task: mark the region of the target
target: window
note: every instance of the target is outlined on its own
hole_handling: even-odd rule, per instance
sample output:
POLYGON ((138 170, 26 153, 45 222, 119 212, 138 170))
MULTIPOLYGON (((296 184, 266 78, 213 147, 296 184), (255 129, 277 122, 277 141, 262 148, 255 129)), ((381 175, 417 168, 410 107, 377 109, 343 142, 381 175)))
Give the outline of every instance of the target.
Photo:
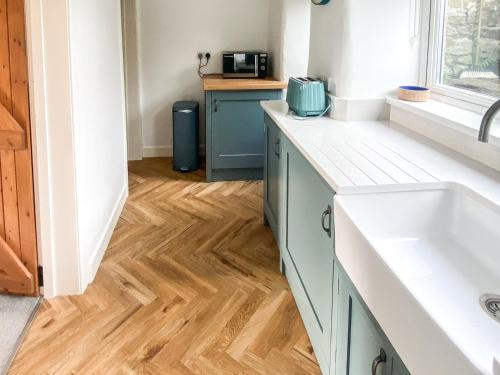
POLYGON ((496 98, 500 97, 500 75, 499 71, 500 57, 500 0, 427 0, 428 13, 430 21, 428 30, 423 30, 428 37, 428 43, 425 47, 426 56, 425 83, 439 96, 443 96, 467 103, 483 106, 489 106, 496 98))

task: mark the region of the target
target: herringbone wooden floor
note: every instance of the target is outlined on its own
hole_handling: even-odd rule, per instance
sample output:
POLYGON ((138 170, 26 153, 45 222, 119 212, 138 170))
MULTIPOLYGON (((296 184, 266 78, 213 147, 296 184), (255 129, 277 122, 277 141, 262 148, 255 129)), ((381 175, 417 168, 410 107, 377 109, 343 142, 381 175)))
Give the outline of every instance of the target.
POLYGON ((179 174, 171 171, 171 159, 148 159, 130 164, 130 196, 95 281, 82 296, 45 300, 11 369, 10 374, 209 374, 318 374, 319 370, 302 322, 285 279, 279 274, 279 255, 270 230, 262 225, 262 184, 258 182, 232 182, 205 184, 202 174, 179 174))

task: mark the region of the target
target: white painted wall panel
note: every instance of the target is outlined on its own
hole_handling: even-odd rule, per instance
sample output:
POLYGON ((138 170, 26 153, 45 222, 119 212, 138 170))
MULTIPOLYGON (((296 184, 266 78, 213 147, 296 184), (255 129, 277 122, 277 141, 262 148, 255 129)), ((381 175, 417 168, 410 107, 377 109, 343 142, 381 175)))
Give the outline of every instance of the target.
POLYGON ((106 248, 127 192, 126 136, 121 16, 120 0, 70 0, 70 41, 72 94, 75 158, 79 250, 84 285, 92 280, 106 248))

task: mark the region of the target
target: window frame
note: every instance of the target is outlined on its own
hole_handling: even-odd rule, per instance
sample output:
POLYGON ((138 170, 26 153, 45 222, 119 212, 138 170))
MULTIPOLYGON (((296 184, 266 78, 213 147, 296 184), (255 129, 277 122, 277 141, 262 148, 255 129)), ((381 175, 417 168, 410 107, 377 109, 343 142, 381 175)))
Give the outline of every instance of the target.
POLYGON ((480 113, 484 113, 485 109, 489 108, 498 98, 491 96, 470 91, 471 90, 462 89, 440 83, 441 75, 441 71, 443 64, 443 49, 445 26, 445 15, 447 0, 422 0, 421 9, 421 16, 423 21, 421 24, 421 55, 420 84, 431 89, 433 99, 465 109, 480 113))

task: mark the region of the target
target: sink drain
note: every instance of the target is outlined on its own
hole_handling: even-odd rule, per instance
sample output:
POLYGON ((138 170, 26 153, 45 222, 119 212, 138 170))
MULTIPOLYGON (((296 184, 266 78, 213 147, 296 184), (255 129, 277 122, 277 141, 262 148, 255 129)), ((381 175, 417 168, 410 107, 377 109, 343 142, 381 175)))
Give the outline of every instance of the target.
POLYGON ((480 304, 483 309, 489 316, 495 320, 500 323, 500 295, 486 294, 480 297, 480 304))

